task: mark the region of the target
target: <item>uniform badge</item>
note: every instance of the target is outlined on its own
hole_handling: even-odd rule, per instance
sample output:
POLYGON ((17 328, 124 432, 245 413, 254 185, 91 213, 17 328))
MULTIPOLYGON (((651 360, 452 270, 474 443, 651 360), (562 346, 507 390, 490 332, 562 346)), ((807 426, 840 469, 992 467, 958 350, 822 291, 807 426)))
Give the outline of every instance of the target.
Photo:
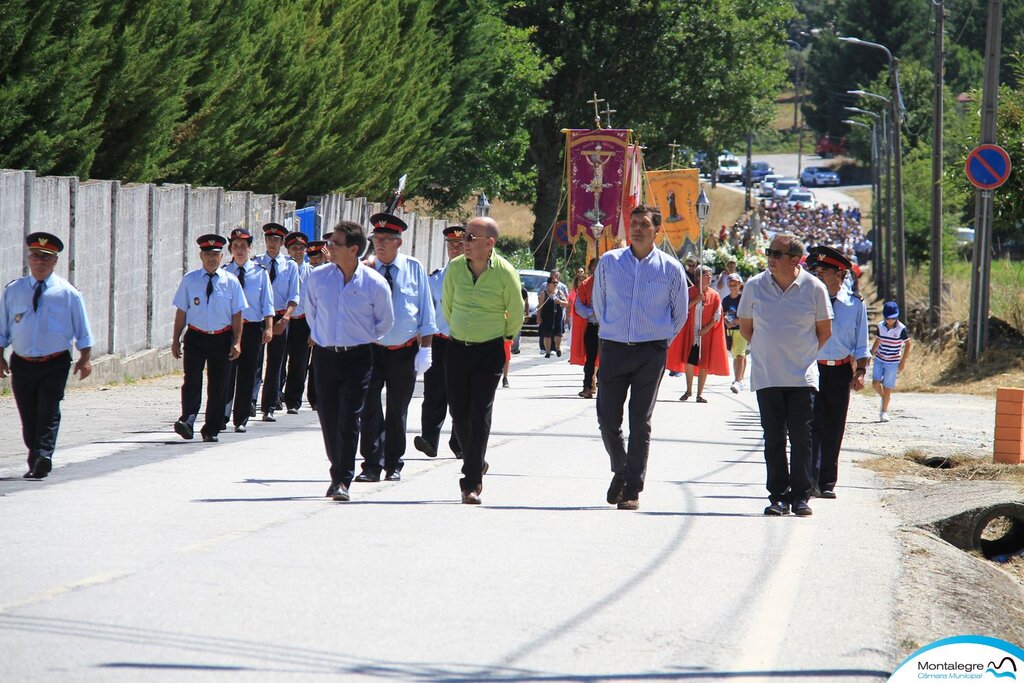
POLYGON ((19 324, 23 317, 23 313, 16 313, 14 317, 14 322, 19 324))
POLYGON ((200 299, 199 297, 195 297, 193 301, 194 305, 198 306, 199 304, 200 306, 200 299))

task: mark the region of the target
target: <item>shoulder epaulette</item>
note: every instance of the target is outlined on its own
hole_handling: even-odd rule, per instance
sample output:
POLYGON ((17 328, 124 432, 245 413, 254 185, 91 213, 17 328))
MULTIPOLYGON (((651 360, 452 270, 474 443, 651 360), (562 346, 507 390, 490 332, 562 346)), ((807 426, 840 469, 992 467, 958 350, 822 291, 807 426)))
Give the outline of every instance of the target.
POLYGON ((441 270, 439 267, 432 272, 430 274, 431 277, 441 272, 441 270))
POLYGON ((862 301, 863 303, 863 296, 859 293, 855 292, 851 292, 851 295, 858 300, 862 301))
POLYGON ((8 287, 21 278, 15 278, 10 281, 4 286, 5 288, 8 287))

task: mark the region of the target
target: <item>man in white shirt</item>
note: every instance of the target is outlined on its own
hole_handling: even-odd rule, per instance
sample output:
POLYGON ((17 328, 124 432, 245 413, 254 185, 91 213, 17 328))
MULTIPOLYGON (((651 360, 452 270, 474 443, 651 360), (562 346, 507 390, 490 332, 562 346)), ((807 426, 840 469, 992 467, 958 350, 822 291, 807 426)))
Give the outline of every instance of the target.
POLYGON ((768 489, 770 504, 764 511, 765 515, 782 516, 792 511, 799 517, 813 514, 807 502, 812 488, 811 473, 811 430, 813 418, 813 398, 818 386, 817 353, 831 335, 832 310, 825 284, 799 266, 805 247, 795 235, 781 232, 774 237, 768 250, 768 270, 750 278, 743 291, 737 313, 741 335, 751 343, 752 369, 750 377, 752 390, 756 391, 764 434, 768 489), (788 432, 790 443, 790 460, 786 460, 786 438, 788 432))

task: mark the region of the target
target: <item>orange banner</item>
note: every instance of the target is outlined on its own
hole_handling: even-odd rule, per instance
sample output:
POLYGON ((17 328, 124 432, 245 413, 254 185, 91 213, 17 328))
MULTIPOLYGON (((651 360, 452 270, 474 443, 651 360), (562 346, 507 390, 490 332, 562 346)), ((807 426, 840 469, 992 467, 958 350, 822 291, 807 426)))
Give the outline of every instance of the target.
POLYGON ((676 252, 696 253, 700 237, 700 228, 696 212, 696 203, 699 192, 699 172, 696 168, 657 171, 647 172, 648 195, 659 209, 662 215, 662 233, 676 252))

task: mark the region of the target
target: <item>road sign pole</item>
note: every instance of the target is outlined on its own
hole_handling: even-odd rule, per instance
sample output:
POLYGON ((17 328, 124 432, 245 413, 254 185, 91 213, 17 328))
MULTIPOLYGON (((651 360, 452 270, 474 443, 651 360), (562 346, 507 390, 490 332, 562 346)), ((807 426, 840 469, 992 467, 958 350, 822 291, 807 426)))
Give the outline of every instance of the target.
MULTIPOLYGON (((975 235, 972 275, 971 313, 969 319, 968 360, 973 363, 988 346, 989 288, 991 261, 992 225, 991 190, 979 189, 976 193, 975 235)), ((1001 44, 1002 0, 990 0, 988 11, 985 72, 981 129, 981 143, 994 144, 996 140, 996 119, 998 104, 998 78, 1001 44)))

